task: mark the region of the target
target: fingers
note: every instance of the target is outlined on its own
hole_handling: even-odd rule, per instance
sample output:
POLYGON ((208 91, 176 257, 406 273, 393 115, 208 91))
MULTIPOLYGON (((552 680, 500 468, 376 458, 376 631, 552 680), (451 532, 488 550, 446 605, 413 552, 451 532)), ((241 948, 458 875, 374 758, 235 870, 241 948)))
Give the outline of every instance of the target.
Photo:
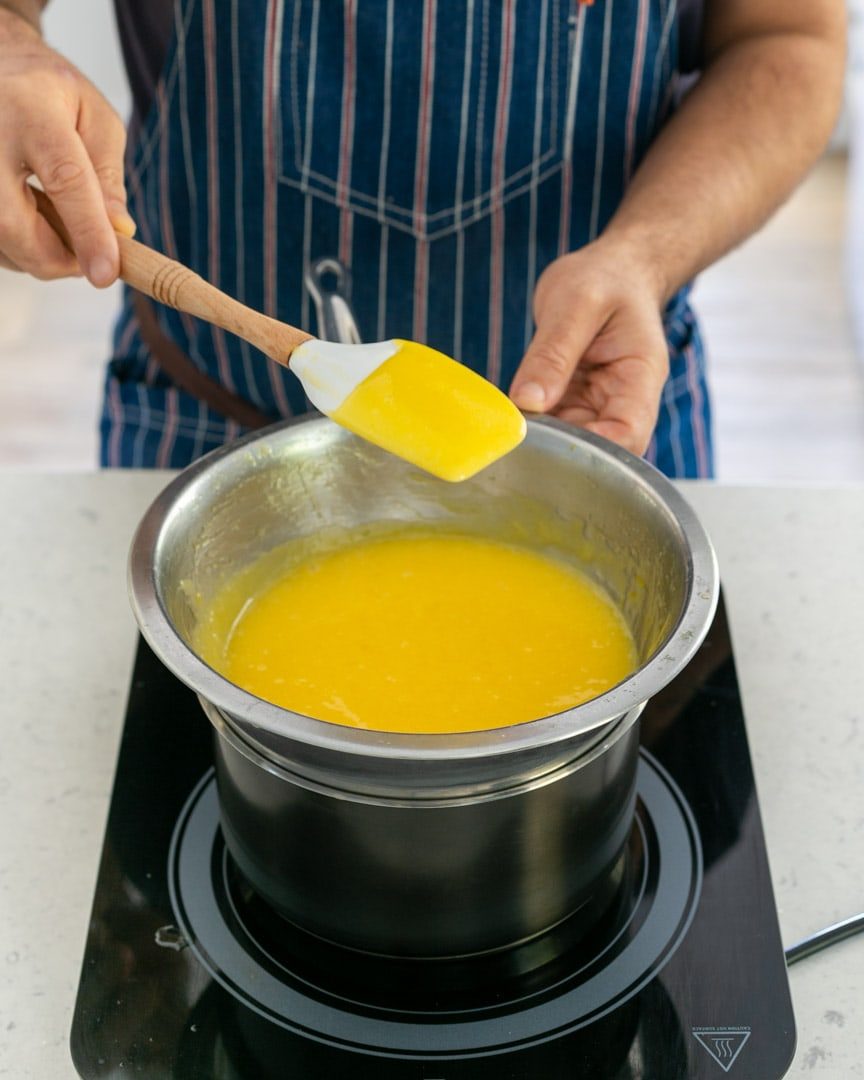
MULTIPOLYGON (((26 163, 40 181, 47 195, 51 198, 69 233, 80 267, 94 286, 104 287, 112 283, 119 274, 119 252, 116 237, 107 213, 101 185, 93 164, 81 138, 71 125, 58 120, 58 115, 51 113, 50 121, 30 132, 23 145, 26 163)), ((15 252, 6 252, 15 260, 15 252)))
POLYGON ((0 259, 44 279, 84 271, 94 285, 107 286, 117 277, 119 266, 118 244, 112 222, 129 235, 135 230, 128 216, 123 185, 123 155, 125 138, 121 122, 102 96, 73 66, 29 31, 26 36, 5 35, 0 55, 0 259), (26 181, 34 173, 52 202, 68 233, 76 255, 69 254, 37 209, 26 181))
POLYGON ((36 210, 35 200, 21 176, 16 183, 0 189, 0 230, 3 264, 27 272, 40 279, 45 280, 78 275, 80 271, 76 259, 64 246, 54 231, 36 210))
POLYGON ((581 312, 574 312, 543 320, 517 371, 510 389, 510 397, 518 407, 531 412, 546 412, 555 407, 562 398, 583 355, 602 327, 605 314, 588 308, 581 312))
POLYGON ((646 429, 640 425, 637 429, 630 421, 610 420, 600 420, 590 421, 581 426, 585 429, 608 439, 639 457, 643 456, 648 448, 655 424, 646 429))
POLYGON ((126 191, 124 184, 124 154, 126 142, 126 131, 123 122, 106 100, 95 91, 83 98, 78 120, 78 131, 82 142, 88 153, 101 189, 106 211, 114 229, 130 237, 134 235, 137 227, 128 212, 126 191))
POLYGON ((538 329, 512 383, 510 397, 526 411, 551 412, 562 420, 595 432, 640 455, 646 450, 656 423, 659 401, 668 368, 668 350, 659 310, 653 299, 635 279, 630 287, 622 287, 620 281, 586 254, 587 270, 572 256, 548 268, 541 279, 535 299, 538 329))
POLYGON ((556 414, 560 419, 604 436, 638 455, 643 455, 648 446, 656 424, 660 398, 668 369, 668 350, 665 339, 653 341, 651 333, 645 333, 646 349, 643 356, 624 356, 600 365, 589 363, 578 374, 556 414))

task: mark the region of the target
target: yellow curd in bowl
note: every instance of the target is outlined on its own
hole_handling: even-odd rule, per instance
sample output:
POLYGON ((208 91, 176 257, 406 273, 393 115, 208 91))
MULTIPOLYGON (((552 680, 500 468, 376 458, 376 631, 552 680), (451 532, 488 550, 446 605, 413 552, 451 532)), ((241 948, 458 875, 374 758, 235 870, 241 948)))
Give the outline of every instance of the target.
POLYGON ((586 575, 561 560, 535 550, 473 536, 404 527, 298 557, 292 544, 270 553, 228 583, 202 609, 194 647, 201 657, 230 681, 261 698, 310 717, 341 724, 386 731, 420 733, 472 731, 526 722, 562 711, 605 692, 637 667, 636 649, 626 621, 608 596, 586 575))

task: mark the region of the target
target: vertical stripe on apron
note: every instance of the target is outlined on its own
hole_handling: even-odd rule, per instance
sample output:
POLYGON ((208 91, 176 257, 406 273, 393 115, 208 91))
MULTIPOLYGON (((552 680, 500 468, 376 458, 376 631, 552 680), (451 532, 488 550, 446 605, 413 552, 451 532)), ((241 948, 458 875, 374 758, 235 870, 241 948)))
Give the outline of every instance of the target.
POLYGON ((343 208, 340 220, 339 259, 350 266, 352 245, 352 217, 347 207, 347 195, 351 181, 351 165, 354 149, 354 118, 356 55, 356 0, 346 0, 344 14, 344 71, 343 76, 339 165, 339 176, 337 186, 337 200, 343 208))
POLYGON ((600 204, 606 159, 605 148, 610 58, 612 43, 612 18, 614 7, 614 0, 606 0, 600 67, 600 81, 598 97, 598 108, 596 126, 596 151, 589 231, 589 239, 594 240, 599 233, 600 223, 600 204))
POLYGON ((649 5, 650 0, 638 0, 638 19, 634 44, 629 96, 628 100, 624 165, 625 182, 629 180, 632 175, 635 149, 636 123, 642 97, 645 46, 647 37, 649 5))
MULTIPOLYGON (((426 224, 425 211, 433 103, 433 84, 435 64, 435 34, 437 10, 436 0, 424 0, 423 8, 421 63, 419 105, 414 171, 414 226, 419 231, 425 231, 426 224)), ((413 335, 414 340, 424 341, 427 336, 427 301, 429 262, 428 242, 420 238, 415 249, 413 335)))
MULTIPOLYGON (((523 346, 526 350, 533 334, 533 297, 536 280, 538 205, 538 191, 537 176, 539 175, 542 131, 542 108, 545 96, 546 72, 546 64, 542 63, 537 65, 533 122, 533 147, 532 184, 529 191, 530 203, 528 231, 528 245, 525 272, 525 328, 523 346)), ((545 57, 545 47, 548 28, 549 0, 543 0, 540 13, 540 55, 545 57)))
MULTIPOLYGON (((495 108, 494 134, 492 148, 492 193, 503 190, 504 180, 505 155, 510 124, 510 111, 513 56, 513 11, 510 5, 505 3, 502 8, 498 91, 495 108)), ((503 268, 505 219, 502 205, 498 205, 492 212, 492 237, 487 373, 488 378, 496 384, 500 381, 501 365, 503 268)))
MULTIPOLYGON (((391 138, 392 82, 394 26, 394 0, 386 0, 384 58, 382 115, 382 132, 379 161, 377 196, 377 203, 379 215, 383 213, 382 208, 386 201, 386 180, 388 169, 391 138)), ((387 290, 389 230, 387 224, 382 224, 380 232, 377 298, 376 340, 386 339, 387 311, 387 290)))
POLYGON ((564 156, 560 203, 557 254, 562 256, 573 248, 570 231, 573 173, 573 143, 577 112, 584 38, 585 16, 585 8, 580 6, 576 18, 575 31, 568 33, 568 39, 570 46, 571 60, 568 66, 567 105, 565 128, 564 156))

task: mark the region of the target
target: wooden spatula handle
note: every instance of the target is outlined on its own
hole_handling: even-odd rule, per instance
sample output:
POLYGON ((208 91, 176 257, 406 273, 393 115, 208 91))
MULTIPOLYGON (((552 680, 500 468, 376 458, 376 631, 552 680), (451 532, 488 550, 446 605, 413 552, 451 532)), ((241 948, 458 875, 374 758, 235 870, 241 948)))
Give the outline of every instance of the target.
MULTIPOLYGON (((294 349, 312 336, 299 329, 256 312, 223 293, 184 265, 132 239, 117 234, 120 256, 120 277, 131 286, 160 303, 205 320, 245 339, 274 360, 286 366, 294 349)), ((34 189, 39 211, 48 221, 69 249, 73 250, 68 233, 50 199, 41 192, 34 189)))
POLYGON ((312 336, 301 330, 258 313, 223 293, 184 265, 132 239, 118 235, 122 280, 160 303, 205 320, 245 339, 273 359, 287 366, 290 355, 297 346, 312 336))

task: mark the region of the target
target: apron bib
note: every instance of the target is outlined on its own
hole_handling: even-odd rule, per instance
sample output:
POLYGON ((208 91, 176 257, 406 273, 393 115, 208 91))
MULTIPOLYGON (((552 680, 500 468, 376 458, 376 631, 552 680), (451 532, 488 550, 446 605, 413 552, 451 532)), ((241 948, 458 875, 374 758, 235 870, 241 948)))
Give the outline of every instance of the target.
MULTIPOLYGON (((129 157, 128 198, 143 241, 179 260, 245 304, 315 332, 314 319, 302 269, 314 258, 335 254, 353 271, 353 303, 363 339, 414 338, 452 355, 507 389, 532 335, 531 301, 536 280, 551 260, 596 238, 615 211, 637 164, 672 108, 677 79, 678 31, 675 0, 604 0, 591 6, 560 0, 429 0, 409 5, 383 0, 176 0, 172 41, 153 104, 129 157)), ((146 351, 128 294, 116 328, 101 420, 103 465, 179 467, 241 433, 242 429, 173 385, 146 351)), ((711 475, 710 421, 702 345, 685 290, 672 301, 664 317, 672 364, 649 457, 669 476, 711 475)), ((276 420, 310 408, 295 377, 230 335, 171 310, 160 309, 160 328, 207 374, 276 420)))

